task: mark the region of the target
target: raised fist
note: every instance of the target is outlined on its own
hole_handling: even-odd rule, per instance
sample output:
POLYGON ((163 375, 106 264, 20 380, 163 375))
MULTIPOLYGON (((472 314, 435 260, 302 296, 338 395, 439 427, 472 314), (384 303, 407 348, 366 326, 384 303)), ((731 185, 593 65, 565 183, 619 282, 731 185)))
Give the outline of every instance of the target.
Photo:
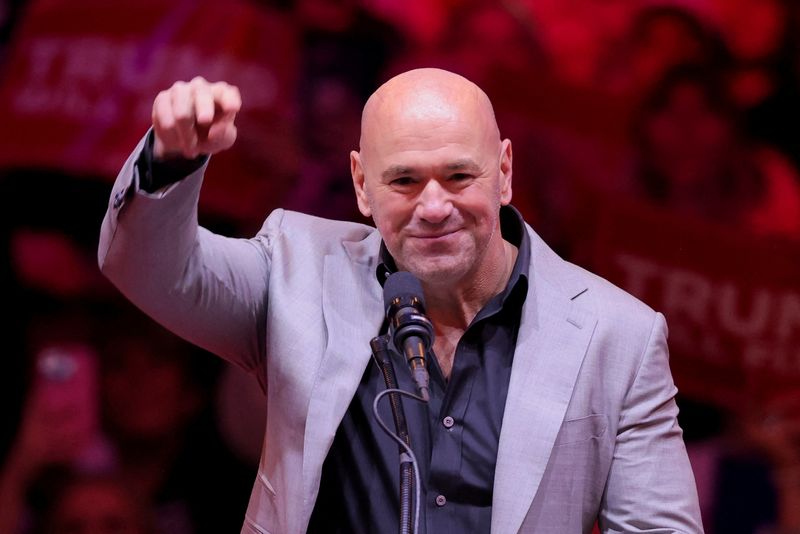
POLYGON ((153 128, 155 133, 154 156, 158 159, 177 157, 192 159, 202 154, 211 155, 230 148, 236 139, 237 130, 234 124, 235 117, 241 107, 241 98, 238 88, 223 82, 211 83, 201 77, 197 77, 188 82, 177 81, 168 89, 159 93, 154 101, 152 115, 153 128))

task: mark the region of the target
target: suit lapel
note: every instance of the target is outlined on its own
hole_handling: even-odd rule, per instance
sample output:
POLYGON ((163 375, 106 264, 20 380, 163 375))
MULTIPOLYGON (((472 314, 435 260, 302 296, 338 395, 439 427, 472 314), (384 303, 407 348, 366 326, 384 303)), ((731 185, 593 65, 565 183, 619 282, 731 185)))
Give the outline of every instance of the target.
MULTIPOLYGON (((529 229, 532 242, 532 264, 529 274, 529 288, 516 349, 500 438, 494 486, 492 533, 517 532, 536 494, 572 394, 576 379, 596 323, 596 317, 571 300, 585 289, 564 277, 570 269, 529 229), (553 276, 561 283, 552 283, 553 276)), ((383 319, 381 288, 375 277, 376 257, 381 237, 376 232, 364 241, 344 244, 347 255, 329 255, 325 257, 322 304, 327 334, 327 346, 312 388, 304 439, 303 464, 304 519, 310 518, 323 464, 338 427, 354 395, 370 357, 369 340, 377 334, 383 319)))
POLYGON ((318 490, 323 462, 331 445, 338 427, 353 397, 371 356, 369 341, 377 334, 383 319, 383 313, 381 290, 375 275, 375 257, 379 240, 369 239, 359 243, 344 243, 351 257, 340 255, 329 255, 325 257, 323 280, 322 306, 327 334, 327 345, 311 393, 304 439, 303 466, 303 487, 305 518, 311 517, 314 497, 318 490), (371 255, 367 254, 368 249, 375 251, 371 255), (372 241, 377 241, 372 248, 372 241))
POLYGON ((492 519, 492 533, 512 533, 518 531, 538 489, 573 391, 579 371, 596 323, 595 317, 571 300, 585 289, 576 284, 566 289, 550 282, 551 275, 561 274, 562 283, 567 266, 530 231, 532 242, 532 264, 529 274, 529 288, 517 342, 501 432, 495 476, 492 519))

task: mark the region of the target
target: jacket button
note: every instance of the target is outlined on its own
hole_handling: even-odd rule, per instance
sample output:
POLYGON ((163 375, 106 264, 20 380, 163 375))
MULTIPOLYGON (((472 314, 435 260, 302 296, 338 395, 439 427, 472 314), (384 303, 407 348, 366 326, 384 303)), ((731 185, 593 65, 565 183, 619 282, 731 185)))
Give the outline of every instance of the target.
POLYGON ((114 198, 112 205, 114 209, 118 209, 123 203, 124 197, 124 192, 122 191, 117 191, 114 195, 113 200, 114 198))
POLYGON ((442 423, 445 428, 449 429, 453 427, 455 422, 453 418, 451 416, 447 416, 443 418, 442 423))
POLYGON ((436 496, 435 501, 436 505, 440 507, 446 506, 445 505, 447 501, 445 496, 440 494, 441 495, 436 496))

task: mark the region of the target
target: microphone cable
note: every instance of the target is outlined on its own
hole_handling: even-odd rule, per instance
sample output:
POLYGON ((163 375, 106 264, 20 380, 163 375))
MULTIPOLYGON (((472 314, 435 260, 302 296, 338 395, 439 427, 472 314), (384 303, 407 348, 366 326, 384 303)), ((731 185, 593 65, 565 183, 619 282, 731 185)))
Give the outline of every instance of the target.
MULTIPOLYGON (((407 397, 426 404, 426 400, 420 396, 404 390, 396 388, 391 388, 382 391, 377 394, 373 404, 373 414, 378 424, 385 433, 400 446, 403 452, 400 459, 401 465, 405 463, 411 463, 413 468, 415 485, 415 494, 414 517, 413 529, 410 533, 406 533, 401 522, 401 534, 412 534, 418 532, 421 503, 421 479, 418 462, 411 447, 383 421, 378 411, 378 406, 381 399, 390 394, 395 394, 407 397)), ((403 495, 400 496, 401 504, 403 501, 403 495)))

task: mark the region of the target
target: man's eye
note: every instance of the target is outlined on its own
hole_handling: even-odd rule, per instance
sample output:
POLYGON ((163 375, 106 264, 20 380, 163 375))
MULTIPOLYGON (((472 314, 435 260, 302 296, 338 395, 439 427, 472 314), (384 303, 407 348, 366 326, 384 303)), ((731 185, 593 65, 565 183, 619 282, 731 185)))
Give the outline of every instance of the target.
POLYGON ((451 174, 450 179, 454 181, 464 181, 469 179, 473 176, 472 175, 465 173, 456 173, 452 175, 451 174))
POLYGON ((405 186, 412 185, 414 182, 413 178, 409 177, 401 177, 393 180, 392 180, 391 184, 397 186, 405 186))

